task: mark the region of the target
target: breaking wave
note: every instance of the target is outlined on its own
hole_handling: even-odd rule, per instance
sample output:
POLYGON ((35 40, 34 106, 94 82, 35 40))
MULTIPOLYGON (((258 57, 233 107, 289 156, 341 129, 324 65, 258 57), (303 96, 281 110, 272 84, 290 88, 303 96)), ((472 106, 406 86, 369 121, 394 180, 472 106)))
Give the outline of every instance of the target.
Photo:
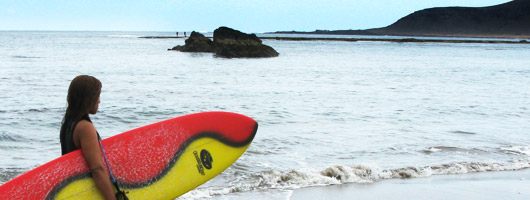
POLYGON ((463 174, 481 172, 508 171, 520 170, 530 168, 530 159, 513 160, 507 163, 498 163, 464 162, 445 164, 433 166, 412 167, 393 169, 382 169, 375 165, 365 165, 347 166, 339 165, 331 166, 322 170, 305 169, 286 171, 276 171, 274 170, 259 172, 241 180, 234 181, 226 187, 214 187, 200 188, 190 191, 178 199, 196 199, 207 198, 234 193, 254 191, 254 190, 275 189, 289 190, 307 187, 343 184, 348 183, 371 183, 391 179, 403 179, 428 177, 436 175, 463 174))

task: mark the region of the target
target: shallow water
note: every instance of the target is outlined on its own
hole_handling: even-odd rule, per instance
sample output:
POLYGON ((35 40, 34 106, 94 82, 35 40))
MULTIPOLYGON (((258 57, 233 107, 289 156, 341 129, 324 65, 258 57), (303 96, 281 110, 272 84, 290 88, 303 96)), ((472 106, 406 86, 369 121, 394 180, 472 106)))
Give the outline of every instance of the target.
POLYGON ((530 167, 530 57, 530 44, 463 44, 318 41, 287 41, 263 40, 280 53, 280 57, 265 59, 231 59, 217 58, 207 53, 183 53, 166 50, 185 43, 183 39, 143 39, 138 36, 172 34, 152 32, 0 32, 0 128, 0 182, 5 182, 24 172, 60 156, 58 134, 66 100, 66 93, 70 80, 78 74, 88 74, 98 77, 103 83, 100 112, 92 117, 99 132, 105 138, 144 125, 190 113, 219 110, 241 113, 256 119, 260 125, 255 140, 246 153, 230 168, 221 175, 181 198, 190 199, 249 191, 290 189, 309 186, 358 182, 372 182, 387 179, 489 171, 517 170, 530 167))

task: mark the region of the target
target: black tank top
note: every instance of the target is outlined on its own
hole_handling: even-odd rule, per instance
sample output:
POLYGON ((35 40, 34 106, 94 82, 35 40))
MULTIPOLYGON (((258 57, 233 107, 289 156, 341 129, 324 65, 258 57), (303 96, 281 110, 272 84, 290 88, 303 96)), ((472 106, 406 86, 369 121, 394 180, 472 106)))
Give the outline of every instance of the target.
POLYGON ((60 138, 61 145, 62 155, 64 155, 71 152, 75 150, 77 150, 77 148, 74 143, 73 138, 73 132, 75 128, 75 127, 79 121, 77 121, 65 120, 64 124, 63 125, 65 129, 65 132, 62 138, 60 138))
MULTIPOLYGON (((62 155, 69 153, 78 149, 75 145, 73 138, 73 133, 76 126, 79 122, 80 121, 65 120, 64 125, 65 131, 64 138, 60 138, 62 155)), ((98 136, 98 140, 102 140, 101 139, 98 132, 97 134, 98 136)), ((91 121, 88 119, 84 118, 80 120, 86 120, 91 121)))

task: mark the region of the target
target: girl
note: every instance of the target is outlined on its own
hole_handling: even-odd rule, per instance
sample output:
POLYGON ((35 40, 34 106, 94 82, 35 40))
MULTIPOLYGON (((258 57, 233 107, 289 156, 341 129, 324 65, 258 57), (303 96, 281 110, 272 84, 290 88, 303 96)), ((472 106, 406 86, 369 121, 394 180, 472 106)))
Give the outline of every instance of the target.
POLYGON ((101 92, 102 85, 100 81, 94 77, 85 75, 81 75, 73 79, 69 87, 67 99, 68 105, 62 123, 60 134, 60 142, 63 155, 78 149, 81 149, 91 174, 97 187, 105 199, 110 200, 115 200, 114 191, 109 178, 109 174, 105 166, 99 142, 100 138, 88 114, 97 114, 100 101, 99 97, 101 92))

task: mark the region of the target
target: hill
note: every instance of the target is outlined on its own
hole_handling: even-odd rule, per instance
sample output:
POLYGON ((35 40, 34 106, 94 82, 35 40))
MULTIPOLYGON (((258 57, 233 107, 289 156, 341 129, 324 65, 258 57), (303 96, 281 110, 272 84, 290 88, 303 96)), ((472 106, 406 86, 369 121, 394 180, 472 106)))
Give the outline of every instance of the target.
POLYGON ((530 36, 530 0, 515 0, 510 2, 494 6, 477 8, 469 7, 456 7, 434 8, 427 9, 415 12, 407 16, 402 18, 393 24, 383 28, 366 30, 378 34, 393 35, 418 35, 427 36, 432 35, 455 36, 508 36, 512 37, 521 36, 530 36))
POLYGON ((414 36, 450 36, 473 37, 513 37, 517 38, 524 37, 530 37, 530 0, 514 0, 503 4, 486 7, 447 7, 431 8, 417 11, 402 18, 387 27, 363 30, 336 30, 332 31, 326 30, 319 30, 312 32, 277 32, 275 33, 329 34, 352 35, 391 35, 414 36))

